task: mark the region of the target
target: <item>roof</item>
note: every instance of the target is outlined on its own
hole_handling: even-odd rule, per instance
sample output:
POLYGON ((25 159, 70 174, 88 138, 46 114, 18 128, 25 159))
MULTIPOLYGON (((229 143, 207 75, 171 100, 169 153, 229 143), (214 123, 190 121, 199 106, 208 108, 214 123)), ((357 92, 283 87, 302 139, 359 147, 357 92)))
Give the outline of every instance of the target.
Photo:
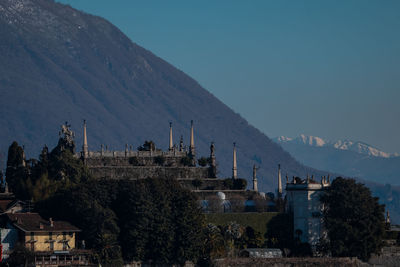
POLYGON ((8 219, 14 226, 22 231, 27 232, 54 232, 58 231, 63 232, 79 232, 80 229, 65 221, 53 221, 53 226, 51 226, 50 220, 46 220, 41 217, 38 213, 14 213, 12 214, 6 214, 8 219), (42 230, 41 228, 42 225, 42 230))
POLYGON ((0 213, 3 213, 15 206, 19 204, 19 205, 23 205, 24 203, 22 201, 15 199, 0 199, 0 213))

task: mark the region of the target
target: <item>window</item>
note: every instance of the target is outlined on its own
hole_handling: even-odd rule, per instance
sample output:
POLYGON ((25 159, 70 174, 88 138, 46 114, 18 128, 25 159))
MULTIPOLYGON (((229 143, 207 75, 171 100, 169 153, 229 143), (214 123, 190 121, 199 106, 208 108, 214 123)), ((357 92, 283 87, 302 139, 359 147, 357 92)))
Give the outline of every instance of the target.
POLYGON ((49 232, 49 240, 52 240, 52 232, 49 232))
POLYGON ((33 241, 34 239, 34 232, 30 232, 30 240, 33 241))
POLYGON ((54 250, 54 242, 50 242, 50 250, 54 250))

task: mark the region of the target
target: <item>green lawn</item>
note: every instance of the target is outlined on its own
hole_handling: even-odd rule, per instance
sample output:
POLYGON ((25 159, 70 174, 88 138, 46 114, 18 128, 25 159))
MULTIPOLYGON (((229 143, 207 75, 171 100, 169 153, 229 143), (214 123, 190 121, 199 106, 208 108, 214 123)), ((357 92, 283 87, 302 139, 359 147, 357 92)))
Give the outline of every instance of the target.
POLYGON ((208 223, 212 223, 216 225, 227 225, 229 222, 234 221, 238 223, 243 226, 250 226, 257 231, 262 233, 263 237, 267 230, 267 224, 272 218, 278 214, 278 212, 265 212, 261 213, 253 212, 246 213, 215 213, 205 214, 207 224, 208 223))

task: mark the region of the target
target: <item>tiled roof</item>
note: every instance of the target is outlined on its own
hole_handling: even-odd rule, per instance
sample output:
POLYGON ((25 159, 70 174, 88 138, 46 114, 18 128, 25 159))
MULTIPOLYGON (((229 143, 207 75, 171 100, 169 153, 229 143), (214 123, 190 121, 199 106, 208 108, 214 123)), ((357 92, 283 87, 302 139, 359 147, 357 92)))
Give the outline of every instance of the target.
POLYGON ((53 221, 53 227, 49 220, 44 219, 37 213, 14 213, 12 214, 6 214, 10 222, 17 228, 25 232, 53 232, 57 231, 64 232, 79 232, 80 229, 65 221, 53 221))

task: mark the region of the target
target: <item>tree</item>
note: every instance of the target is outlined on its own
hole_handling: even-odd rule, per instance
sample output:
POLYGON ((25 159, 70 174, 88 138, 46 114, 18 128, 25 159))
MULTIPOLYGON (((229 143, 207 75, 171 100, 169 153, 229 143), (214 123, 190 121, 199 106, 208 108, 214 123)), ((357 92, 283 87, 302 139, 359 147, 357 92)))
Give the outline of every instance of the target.
POLYGON ((233 182, 233 189, 238 190, 242 190, 246 188, 247 184, 247 180, 239 178, 240 179, 234 179, 233 182))
POLYGON ((259 248, 263 245, 263 241, 264 241, 261 233, 257 231, 253 228, 250 226, 248 226, 246 227, 241 239, 240 249, 249 248, 259 248))
POLYGON ((156 156, 154 159, 154 163, 158 165, 163 166, 165 164, 166 160, 167 159, 163 156, 156 156))
POLYGON ((208 165, 209 163, 209 158, 204 157, 200 157, 202 158, 198 159, 198 164, 202 167, 204 167, 208 165))
POLYGON ((180 163, 184 166, 191 166, 192 164, 192 159, 188 156, 183 157, 181 158, 181 162, 180 163))
POLYGON ((14 141, 9 148, 7 164, 7 181, 11 190, 19 199, 39 201, 48 198, 58 190, 77 184, 81 181, 86 181, 89 177, 88 171, 81 160, 74 157, 73 152, 75 145, 73 140, 60 137, 58 144, 49 154, 47 146, 45 146, 39 156, 39 161, 32 159, 26 162, 30 163, 25 165, 24 153, 23 149, 14 141))
POLYGON ((293 219, 292 215, 285 213, 280 213, 272 218, 267 224, 267 231, 265 235, 268 247, 278 248, 283 249, 291 249, 293 246, 293 219))
POLYGON ((244 232, 244 227, 234 221, 231 221, 223 228, 224 232, 225 242, 227 251, 229 256, 233 256, 235 252, 235 248, 237 248, 241 245, 239 241, 242 236, 244 232))
POLYGON ((378 204, 378 198, 372 196, 370 190, 362 184, 357 182, 353 179, 346 179, 339 177, 332 182, 326 193, 320 198, 325 207, 324 214, 325 225, 328 232, 327 248, 332 254, 332 256, 351 257, 357 257, 363 260, 368 260, 372 253, 377 253, 382 246, 382 240, 384 233, 384 205, 378 204))
POLYGON ((174 246, 174 258, 177 263, 184 265, 185 261, 189 260, 193 262, 197 261, 201 255, 203 234, 202 230, 204 226, 205 219, 201 209, 198 204, 196 196, 189 191, 180 187, 175 179, 173 183, 170 182, 166 185, 169 187, 168 191, 173 192, 172 199, 172 213, 174 220, 175 235, 174 246))
POLYGON ((220 228, 213 224, 209 223, 203 230, 204 232, 204 236, 202 250, 203 259, 210 264, 206 264, 204 265, 211 266, 210 261, 215 258, 222 257, 225 253, 225 240, 220 228))
POLYGON ((11 190, 18 198, 23 199, 30 199, 29 188, 27 188, 27 183, 31 183, 29 176, 29 172, 27 168, 24 163, 24 152, 22 147, 18 145, 18 143, 14 141, 10 146, 8 152, 7 166, 6 173, 7 182, 11 190))
POLYGON ((151 140, 149 141, 146 140, 143 145, 138 147, 138 151, 155 151, 156 149, 155 143, 152 141, 151 140))

